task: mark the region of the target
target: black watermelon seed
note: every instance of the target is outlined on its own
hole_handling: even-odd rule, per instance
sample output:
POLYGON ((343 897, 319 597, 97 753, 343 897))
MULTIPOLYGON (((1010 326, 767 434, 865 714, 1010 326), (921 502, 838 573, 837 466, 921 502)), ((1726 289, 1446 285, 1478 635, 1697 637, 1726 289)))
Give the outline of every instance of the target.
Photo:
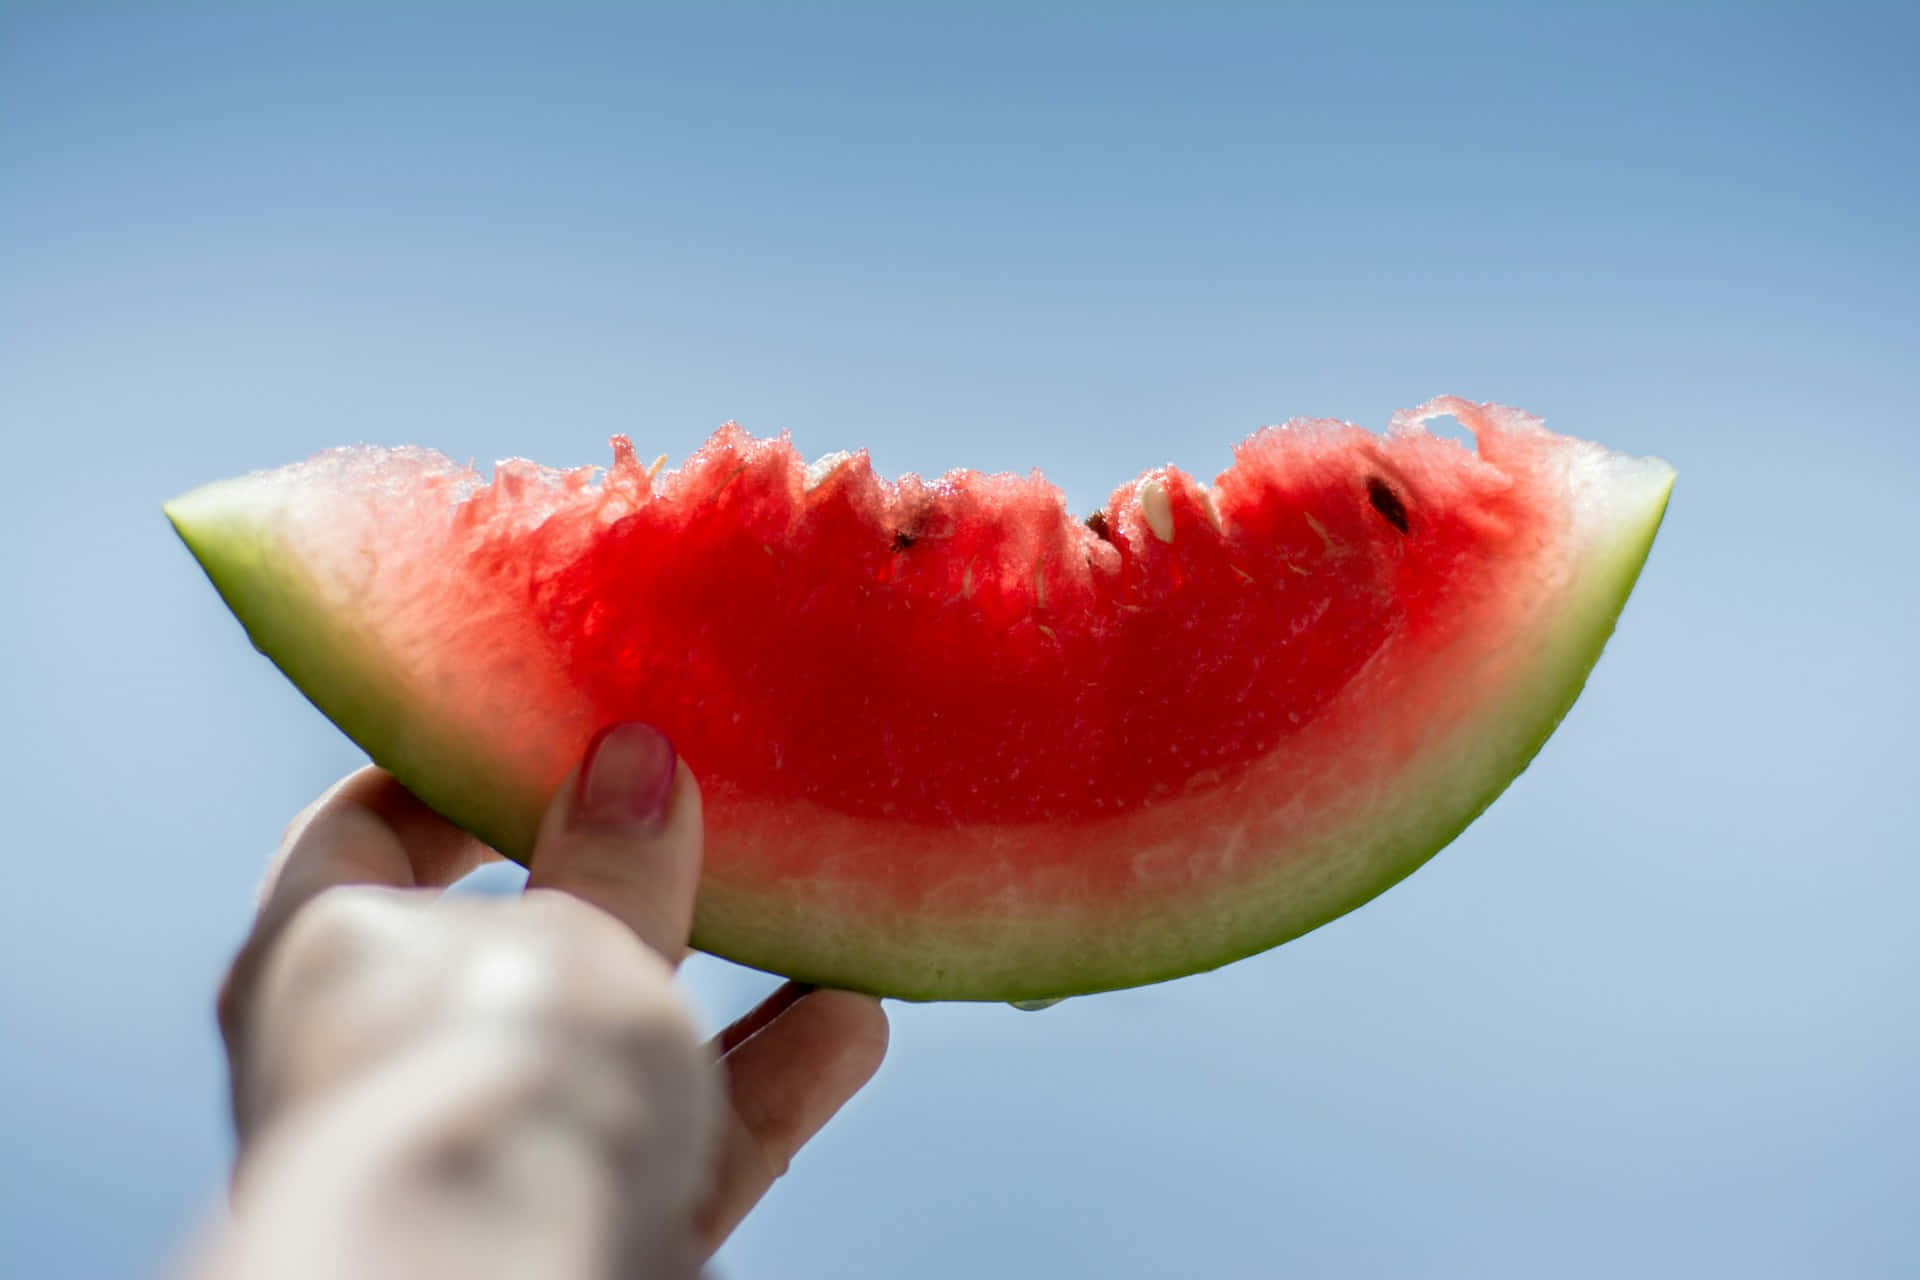
POLYGON ((1410 528, 1407 510, 1401 499, 1385 481, 1376 475, 1367 480, 1368 495, 1373 508, 1403 535, 1407 534, 1410 528))
POLYGON ((1088 528, 1104 541, 1111 542, 1111 533, 1107 517, 1104 511, 1097 511, 1087 516, 1084 522, 1088 528))

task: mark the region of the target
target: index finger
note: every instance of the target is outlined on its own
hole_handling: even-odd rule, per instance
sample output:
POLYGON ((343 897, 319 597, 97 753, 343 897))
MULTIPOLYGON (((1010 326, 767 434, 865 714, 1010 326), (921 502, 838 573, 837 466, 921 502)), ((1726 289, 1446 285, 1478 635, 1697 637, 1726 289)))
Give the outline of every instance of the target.
POLYGON ((269 868, 260 896, 259 923, 282 920, 319 893, 337 885, 364 884, 403 888, 443 888, 499 855, 436 814, 384 770, 370 765, 341 780, 295 818, 269 868))
POLYGON ((290 825, 264 879, 254 924, 223 984, 218 1003, 219 1022, 230 1043, 254 977, 274 938, 299 909, 325 890, 342 885, 373 885, 401 888, 443 888, 499 855, 439 816, 382 769, 370 765, 345 778, 314 801, 290 825))

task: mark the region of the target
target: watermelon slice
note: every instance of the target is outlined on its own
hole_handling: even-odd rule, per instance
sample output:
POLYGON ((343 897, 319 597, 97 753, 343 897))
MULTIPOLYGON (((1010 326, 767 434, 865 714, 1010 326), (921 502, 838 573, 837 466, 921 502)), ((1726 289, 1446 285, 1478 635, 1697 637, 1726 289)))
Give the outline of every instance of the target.
POLYGON ((525 860, 543 807, 599 725, 631 718, 662 726, 703 782, 710 831, 694 944, 738 962, 817 983, 919 999, 1034 1001, 1173 978, 1262 951, 1354 909, 1411 872, 1461 831, 1528 763, 1580 692, 1647 556, 1674 481, 1670 467, 1554 435, 1517 410, 1444 398, 1397 417, 1384 438, 1341 422, 1300 420, 1254 434, 1211 488, 1170 467, 1143 474, 1083 522, 1039 475, 877 479, 863 453, 804 462, 786 439, 756 440, 730 424, 674 472, 643 465, 622 438, 606 471, 502 462, 491 480, 423 449, 350 448, 192 492, 167 514, 251 637, 329 718, 426 801, 510 857, 525 860), (1477 450, 1423 427, 1445 413, 1473 429, 1477 450))

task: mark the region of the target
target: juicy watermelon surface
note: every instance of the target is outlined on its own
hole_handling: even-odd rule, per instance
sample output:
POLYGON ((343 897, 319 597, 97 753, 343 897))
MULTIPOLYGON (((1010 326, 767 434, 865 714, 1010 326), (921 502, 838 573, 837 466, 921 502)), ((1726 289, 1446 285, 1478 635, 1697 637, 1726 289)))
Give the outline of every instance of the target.
POLYGON ((1646 557, 1673 479, 1670 469, 1552 434, 1520 412, 1446 399, 1399 417, 1385 437, 1340 422, 1298 421, 1250 436, 1211 486, 1169 467, 1140 476, 1083 521, 1039 475, 880 479, 861 453, 805 462, 785 439, 757 440, 730 424, 676 470, 645 466, 622 438, 607 470, 501 463, 491 481, 432 452, 359 447, 197 491, 168 507, 176 525, 253 638, 321 709, 421 796, 510 856, 525 859, 541 808, 600 724, 641 718, 665 729, 702 781, 711 829, 695 944, 743 962, 814 981, 918 998, 1036 999, 1123 986, 1205 969, 1289 939, 1368 900, 1442 847, 1524 767, 1579 692, 1646 557), (1425 431, 1422 418, 1445 411, 1474 429, 1476 449, 1425 431))

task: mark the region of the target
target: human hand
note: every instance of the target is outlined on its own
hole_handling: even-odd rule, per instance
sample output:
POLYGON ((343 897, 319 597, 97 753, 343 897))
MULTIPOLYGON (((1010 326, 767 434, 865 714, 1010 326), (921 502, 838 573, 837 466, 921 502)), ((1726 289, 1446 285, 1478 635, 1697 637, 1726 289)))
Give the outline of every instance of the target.
POLYGON ((512 900, 442 897, 438 891, 493 856, 375 768, 352 775, 312 805, 291 827, 269 875, 255 927, 230 971, 219 1002, 240 1144, 231 1221, 206 1255, 205 1275, 690 1275, 784 1171, 795 1153, 875 1072, 886 1048, 886 1021, 875 999, 788 983, 705 1047, 669 980, 686 947, 701 859, 699 788, 662 736, 643 725, 622 725, 602 734, 550 805, 536 842, 525 896, 512 900))

